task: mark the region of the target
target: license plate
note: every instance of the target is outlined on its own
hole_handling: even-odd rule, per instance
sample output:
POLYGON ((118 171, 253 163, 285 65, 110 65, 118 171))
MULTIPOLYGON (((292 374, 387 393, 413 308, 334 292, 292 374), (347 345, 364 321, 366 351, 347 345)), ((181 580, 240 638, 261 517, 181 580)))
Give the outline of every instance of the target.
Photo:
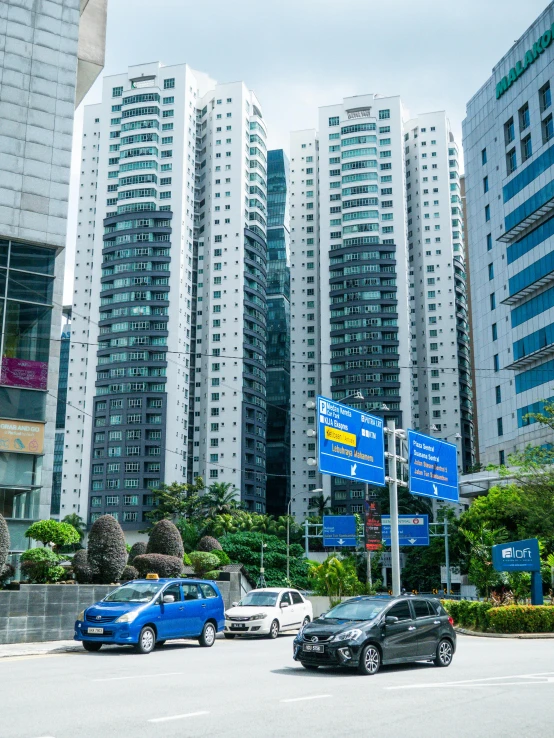
POLYGON ((104 629, 100 627, 89 627, 87 632, 89 633, 87 634, 102 634, 104 633, 104 629))
POLYGON ((231 629, 236 630, 243 630, 247 629, 248 626, 244 624, 232 624, 231 627, 231 629))
POLYGON ((323 653, 324 651, 324 646, 320 645, 304 644, 303 646, 303 650, 306 651, 312 652, 323 653))

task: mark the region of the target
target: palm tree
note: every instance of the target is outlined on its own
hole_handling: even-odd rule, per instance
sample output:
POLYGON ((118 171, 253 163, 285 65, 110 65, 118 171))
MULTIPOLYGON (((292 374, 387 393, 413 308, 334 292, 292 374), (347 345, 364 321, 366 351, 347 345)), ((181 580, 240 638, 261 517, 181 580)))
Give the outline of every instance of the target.
POLYGON ((208 489, 203 499, 205 511, 208 517, 214 518, 216 515, 233 514, 238 508, 238 491, 232 483, 214 482, 208 489))
POLYGON ((81 542, 84 536, 85 526, 84 520, 76 513, 72 513, 67 515, 63 518, 62 522, 67 523, 73 526, 77 532, 79 536, 81 542))
POLYGON ((318 497, 312 498, 310 502, 309 509, 313 509, 317 510, 317 514, 321 517, 329 510, 330 496, 325 497, 322 493, 318 497))

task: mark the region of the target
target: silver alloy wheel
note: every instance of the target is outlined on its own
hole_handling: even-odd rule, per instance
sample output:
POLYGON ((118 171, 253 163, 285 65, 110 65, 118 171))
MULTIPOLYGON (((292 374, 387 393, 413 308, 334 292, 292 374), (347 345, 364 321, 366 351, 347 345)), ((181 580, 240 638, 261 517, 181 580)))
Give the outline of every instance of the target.
POLYGON ((275 640, 278 636, 279 630, 279 625, 277 621, 278 620, 274 620, 271 625, 270 630, 270 637, 275 640))
POLYGON ((439 651, 438 655, 441 663, 446 666, 449 665, 452 659, 452 645, 447 641, 445 640, 440 643, 439 647, 439 651))
POLYGON ((150 628, 144 630, 141 636, 141 643, 142 649, 146 652, 151 651, 155 644, 154 638, 154 634, 150 628))
POLYGON ((308 624, 310 623, 310 619, 307 615, 302 622, 302 627, 304 627, 308 624))
POLYGON ((369 646, 365 653, 365 666, 368 674, 375 674, 379 668, 380 660, 380 656, 378 651, 374 646, 369 646))
POLYGON ((215 630, 213 624, 206 624, 204 632, 204 638, 206 645, 211 646, 215 639, 215 630))

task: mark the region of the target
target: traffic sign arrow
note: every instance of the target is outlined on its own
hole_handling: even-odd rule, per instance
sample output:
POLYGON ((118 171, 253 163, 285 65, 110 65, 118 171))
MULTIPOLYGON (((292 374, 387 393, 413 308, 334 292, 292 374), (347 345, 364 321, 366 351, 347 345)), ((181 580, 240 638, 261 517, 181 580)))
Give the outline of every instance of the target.
POLYGON ((414 542, 418 539, 413 538, 409 538, 411 539, 408 539, 410 543, 413 543, 411 544, 416 543, 414 542))
POLYGON ((343 545, 344 541, 341 537, 338 541, 339 545, 343 545))

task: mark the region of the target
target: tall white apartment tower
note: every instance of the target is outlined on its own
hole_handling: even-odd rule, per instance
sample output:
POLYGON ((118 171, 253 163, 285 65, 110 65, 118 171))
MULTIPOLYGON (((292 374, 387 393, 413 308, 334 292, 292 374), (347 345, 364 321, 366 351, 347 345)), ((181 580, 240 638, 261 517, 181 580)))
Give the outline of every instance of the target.
POLYGON ((319 138, 314 129, 291 132, 290 147, 290 214, 291 282, 290 298, 291 308, 291 387, 290 410, 291 444, 291 510, 298 519, 303 519, 308 512, 313 489, 325 489, 329 495, 329 477, 318 474, 316 468, 307 466, 307 459, 314 457, 316 450, 316 439, 307 435, 307 431, 315 429, 315 411, 308 409, 307 404, 314 401, 321 388, 321 345, 322 333, 320 293, 321 289, 319 224, 319 138))
POLYGON ((250 444, 259 442, 258 426, 265 428, 265 341, 257 337, 265 331, 265 129, 257 101, 241 82, 221 86, 184 64, 170 67, 155 63, 130 67, 127 73, 105 78, 101 103, 85 109, 76 256, 72 338, 68 382, 68 415, 61 504, 91 521, 104 512, 113 514, 127 530, 139 529, 152 503, 152 491, 163 483, 184 482, 195 477, 232 482, 252 509, 263 509, 265 446, 250 457, 250 444), (247 314, 252 302, 259 312, 253 317, 247 314), (254 185, 260 194, 250 195, 254 185))
POLYGON ((441 111, 421 115, 405 123, 404 145, 406 174, 406 203, 409 247, 410 309, 413 367, 412 382, 414 401, 414 428, 435 437, 457 444, 460 470, 473 466, 473 407, 470 371, 469 332, 459 169, 459 151, 445 113, 441 111))

